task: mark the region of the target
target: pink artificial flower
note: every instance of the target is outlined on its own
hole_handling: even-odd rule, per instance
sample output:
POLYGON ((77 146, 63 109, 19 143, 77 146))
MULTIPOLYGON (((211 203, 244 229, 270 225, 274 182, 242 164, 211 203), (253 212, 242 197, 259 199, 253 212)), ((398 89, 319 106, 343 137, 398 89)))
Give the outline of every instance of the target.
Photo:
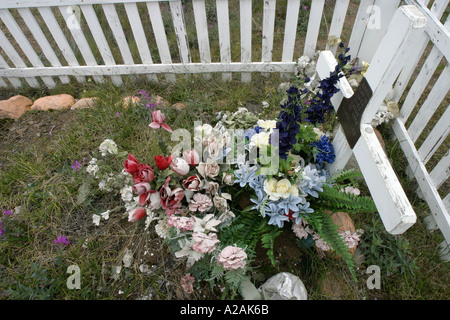
POLYGON ((201 181, 198 175, 197 175, 184 179, 182 182, 182 186, 186 189, 190 191, 197 191, 199 190, 201 185, 201 181))
POLYGON ((129 212, 128 222, 134 222, 139 220, 143 218, 146 214, 146 209, 142 207, 137 207, 129 212))
POLYGON ((194 222, 193 218, 189 217, 181 217, 173 215, 170 215, 167 221, 167 225, 178 229, 182 229, 184 231, 188 231, 193 230, 194 222))
POLYGON ((139 195, 142 194, 147 193, 151 191, 151 187, 149 183, 147 182, 142 182, 135 184, 133 187, 134 192, 139 195))
POLYGON ((331 250, 331 247, 321 238, 318 235, 314 237, 316 247, 321 250, 323 251, 327 251, 331 250))
POLYGON ((190 169, 190 168, 187 162, 182 158, 176 158, 171 162, 170 167, 174 172, 182 176, 183 176, 189 173, 190 169))
POLYGON ((155 193, 157 191, 151 190, 151 185, 147 182, 142 182, 135 184, 133 187, 134 192, 139 195, 139 204, 142 206, 147 205, 149 200, 150 200, 150 195, 151 193, 155 193))
POLYGON ((181 285, 184 291, 189 294, 193 293, 193 284, 195 283, 195 279, 196 278, 192 277, 189 273, 182 277, 181 281, 181 285))
POLYGON ((243 249, 238 247, 236 246, 227 246, 221 251, 217 260, 226 270, 235 270, 241 268, 245 268, 246 264, 247 255, 243 249))
POLYGON ((154 129, 158 129, 161 127, 168 131, 168 132, 172 133, 173 131, 168 124, 165 123, 165 115, 159 110, 155 110, 157 111, 153 111, 152 114, 153 122, 149 124, 150 127, 154 129))
POLYGON ((213 205, 213 204, 210 198, 206 195, 200 193, 196 193, 193 197, 189 204, 189 210, 193 211, 193 212, 197 211, 201 212, 205 212, 210 209, 213 205))
POLYGON ((181 201, 184 197, 184 193, 183 189, 178 187, 173 190, 169 187, 170 177, 169 175, 160 190, 160 194, 161 206, 164 209, 177 209, 181 207, 181 201))
POLYGON ((221 241, 217 239, 217 234, 215 233, 206 234, 199 232, 197 232, 192 234, 192 239, 194 240, 193 249, 194 250, 200 253, 209 253, 214 251, 216 247, 216 244, 220 242, 221 241))
POLYGON ((160 193, 158 192, 154 192, 149 194, 148 203, 148 207, 151 211, 156 210, 161 208, 161 202, 160 193))
POLYGON ((200 158, 199 154, 196 149, 191 149, 193 150, 186 150, 183 152, 183 156, 186 161, 190 166, 194 166, 198 164, 200 160, 200 158))
POLYGON ((360 240, 360 237, 358 233, 356 232, 352 233, 348 230, 346 231, 341 233, 341 235, 349 248, 351 249, 357 246, 360 240))

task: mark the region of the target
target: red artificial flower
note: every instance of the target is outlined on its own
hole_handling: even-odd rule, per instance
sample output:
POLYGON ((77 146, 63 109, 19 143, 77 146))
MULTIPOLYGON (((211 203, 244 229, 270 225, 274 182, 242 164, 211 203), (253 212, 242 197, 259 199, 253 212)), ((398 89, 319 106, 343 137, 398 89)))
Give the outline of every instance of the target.
POLYGON ((139 220, 143 218, 146 214, 146 209, 142 207, 137 207, 129 212, 128 222, 134 222, 139 220))
POLYGON ((138 169, 134 175, 133 174, 134 181, 136 184, 142 182, 147 182, 149 183, 154 179, 154 175, 153 168, 148 165, 144 164, 138 164, 138 169))
POLYGON ((155 155, 155 161, 156 165, 160 170, 164 170, 168 168, 172 161, 172 155, 168 157, 165 157, 161 155, 157 155, 156 157, 155 155))
POLYGON ((137 171, 138 171, 139 163, 135 157, 130 153, 124 163, 124 165, 125 171, 134 176, 137 171))

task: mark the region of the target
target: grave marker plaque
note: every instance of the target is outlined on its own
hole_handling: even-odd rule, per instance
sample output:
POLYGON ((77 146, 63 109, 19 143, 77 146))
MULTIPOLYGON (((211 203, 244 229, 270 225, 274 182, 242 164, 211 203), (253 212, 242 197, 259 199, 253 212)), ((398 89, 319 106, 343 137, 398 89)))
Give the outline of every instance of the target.
POLYGON ((365 78, 363 78, 356 91, 349 99, 344 98, 338 110, 337 114, 339 121, 341 124, 348 143, 352 150, 359 139, 361 135, 360 126, 361 119, 365 109, 371 98, 373 94, 372 90, 369 84, 365 78))

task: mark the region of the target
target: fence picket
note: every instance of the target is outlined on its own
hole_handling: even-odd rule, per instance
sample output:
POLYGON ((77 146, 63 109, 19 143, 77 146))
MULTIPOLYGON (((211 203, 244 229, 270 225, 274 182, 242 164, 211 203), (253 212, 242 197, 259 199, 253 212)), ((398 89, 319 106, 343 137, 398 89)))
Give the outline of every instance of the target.
MULTIPOLYGON (((37 42, 41 48, 43 53, 52 66, 57 66, 55 67, 61 66, 61 62, 60 62, 50 44, 44 34, 42 30, 31 12, 29 8, 19 8, 18 11, 30 31, 37 42)), ((69 76, 59 76, 61 82, 66 84, 70 82, 69 76)))
MULTIPOLYGON (((231 62, 231 54, 230 37, 229 14, 229 5, 228 0, 217 0, 216 4, 217 18, 219 39, 220 55, 221 63, 227 64, 231 62)), ((232 81, 232 73, 222 73, 222 81, 232 81)))
MULTIPOLYGON (((53 13, 50 7, 39 7, 38 10, 52 36, 69 66, 79 66, 79 63, 74 54, 53 13)), ((78 82, 83 83, 85 82, 85 77, 74 77, 78 82)))
MULTIPOLYGON (((418 35, 416 41, 416 45, 411 48, 411 58, 406 63, 396 82, 394 89, 394 100, 398 102, 407 86, 409 81, 412 77, 413 73, 429 42, 429 37, 425 31, 418 35)), ((445 0, 440 2, 441 4, 446 3, 445 7, 441 6, 433 5, 432 8, 432 13, 439 19, 441 17, 449 1, 450 0, 445 0)))
MULTIPOLYGON (((199 47, 200 59, 200 63, 211 63, 211 57, 209 41, 208 28, 206 13, 205 0, 193 0, 192 5, 193 3, 194 16, 198 42, 199 47)), ((211 74, 205 73, 205 78, 211 78, 211 74)))
MULTIPOLYGON (((27 67, 26 63, 25 63, 9 41, 1 29, 0 31, 0 45, 5 52, 8 57, 11 61, 16 67, 17 68, 27 68, 27 67)), ((35 87, 33 88, 39 87, 39 83, 35 77, 25 77, 25 81, 32 87, 35 87)))
POLYGON ((305 40, 304 52, 303 54, 308 56, 312 58, 316 50, 316 47, 319 34, 321 19, 322 21, 322 16, 324 5, 325 0, 316 0, 311 3, 311 7, 309 17, 306 37, 305 40))
POLYGON ((439 227, 447 242, 450 243, 450 217, 446 208, 430 176, 427 171, 423 162, 407 132, 401 120, 397 118, 392 121, 392 127, 407 160, 415 176, 424 198, 428 204, 434 219, 439 227))
POLYGON ((180 54, 181 63, 186 64, 191 62, 190 52, 188 44, 188 38, 184 19, 183 8, 181 1, 173 1, 169 2, 171 14, 177 40, 179 50, 180 54))
MULTIPOLYGON (((153 64, 153 61, 146 38, 142 23, 136 3, 125 3, 124 5, 131 28, 138 49, 142 64, 153 64)), ((147 79, 152 82, 157 82, 158 80, 157 76, 154 74, 147 75, 147 79)))
MULTIPOLYGON (((44 65, 38 56, 25 35, 7 8, 3 10, 0 10, 0 17, 13 36, 33 67, 43 67, 44 65)), ((43 82, 50 88, 56 87, 56 84, 52 78, 53 77, 42 77, 43 82)))
POLYGON ((369 19, 370 11, 368 10, 373 4, 375 0, 361 0, 352 30, 351 36, 350 37, 348 46, 350 49, 348 53, 352 58, 356 58, 358 54, 369 19))
POLYGON ((434 167, 430 174, 431 179, 435 187, 438 188, 450 177, 450 151, 447 151, 445 155, 441 159, 438 164, 434 167))
POLYGON ((421 134, 423 130, 441 103, 445 97, 442 93, 448 92, 450 88, 450 83, 448 80, 450 76, 450 69, 448 64, 443 71, 434 85, 427 98, 421 107, 410 126, 408 128, 408 132, 410 136, 412 141, 415 142, 421 134))
MULTIPOLYGON (((156 36, 155 37, 161 62, 161 63, 166 64, 171 64, 172 60, 171 55, 163 22, 160 7, 158 2, 147 2, 147 7, 153 31, 156 36)), ((166 74, 166 80, 170 82, 175 82, 176 78, 174 74, 166 74)))
MULTIPOLYGON (((71 6, 62 6, 58 8, 67 24, 72 36, 74 39, 84 59, 87 66, 97 66, 96 60, 88 43, 84 34, 80 27, 68 26, 72 12, 71 6)), ((99 76, 93 76, 94 81, 98 83, 103 83, 104 81, 103 77, 99 76)))
MULTIPOLYGON (((337 0, 335 5, 335 9, 333 15, 330 27, 329 37, 332 36, 339 38, 341 37, 342 32, 349 4, 349 0, 337 0)), ((334 46, 330 48, 328 44, 327 43, 326 50, 330 50, 333 54, 335 54, 338 46, 334 46)))
MULTIPOLYGON (((18 79, 20 78, 12 77, 8 77, 9 82, 16 88, 20 88, 22 86, 22 82, 18 79)), ((0 54, 0 69, 4 69, 9 68, 9 66, 2 56, 0 54)), ((1 78, 0 79, 2 82, 2 86, 6 87, 7 85, 5 81, 1 78)), ((1 36, 0 38, 1 40, 1 36)))
MULTIPOLYGON (((133 58, 125 35, 119 18, 114 4, 103 4, 102 7, 104 11, 109 25, 113 33, 115 39, 118 46, 124 62, 126 64, 134 64, 134 60, 133 58)), ((135 21, 131 21, 132 25, 135 21)))
POLYGON ((293 61, 296 36, 297 32, 293 32, 293 30, 297 30, 298 18, 300 6, 300 0, 288 0, 286 12, 286 19, 284 32, 284 36, 282 56, 282 62, 288 62, 293 61))
MULTIPOLYGON (((248 63, 252 61, 252 0, 240 0, 240 17, 241 55, 241 63, 248 63)), ((251 74, 243 72, 241 76, 241 82, 247 82, 251 81, 251 74)))
MULTIPOLYGON (((87 5, 80 7, 85 17, 93 37, 95 41, 101 56, 105 65, 115 65, 116 63, 106 38, 103 32, 100 24, 94 9, 92 5, 87 5)), ((123 82, 120 76, 112 76, 111 79, 116 86, 120 86, 123 82)))
POLYGON ((261 62, 272 62, 273 46, 274 32, 275 20, 275 16, 276 0, 265 0, 263 7, 263 19, 262 42, 262 51, 261 62))
POLYGON ((450 108, 447 107, 446 111, 444 113, 436 124, 435 124, 425 140, 418 150, 418 152, 422 159, 424 164, 426 164, 437 150, 447 137, 449 133, 450 129, 450 108))

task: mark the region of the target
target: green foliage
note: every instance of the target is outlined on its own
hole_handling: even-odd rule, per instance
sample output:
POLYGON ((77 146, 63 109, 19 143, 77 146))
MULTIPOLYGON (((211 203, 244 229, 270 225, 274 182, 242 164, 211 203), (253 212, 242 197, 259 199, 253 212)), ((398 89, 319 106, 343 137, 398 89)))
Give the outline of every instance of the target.
POLYGON ((275 267, 274 248, 274 242, 276 237, 281 234, 282 230, 280 229, 276 226, 270 226, 272 230, 271 231, 266 233, 261 236, 261 242, 263 247, 267 249, 267 255, 269 258, 273 266, 274 265, 275 267))
POLYGON ((355 264, 352 256, 348 248, 341 235, 339 234, 338 227, 333 221, 329 215, 320 210, 316 210, 313 215, 305 217, 307 221, 312 227, 321 237, 333 250, 337 255, 341 256, 347 265, 355 281, 357 281, 355 271, 355 264))
POLYGON ((386 276, 391 276, 398 273, 414 275, 414 272, 417 271, 416 258, 412 258, 412 254, 408 240, 401 235, 392 235, 387 232, 384 227, 378 215, 373 215, 370 223, 366 223, 364 226, 364 232, 360 247, 364 252, 365 258, 367 265, 378 265, 386 276))
POLYGON ((49 277, 47 269, 42 267, 41 263, 36 264, 32 263, 30 274, 22 280, 23 279, 18 280, 17 283, 8 289, 9 299, 16 300, 48 300, 53 298, 57 291, 57 287, 58 285, 55 280, 49 277))
POLYGON ((317 141, 317 134, 314 130, 314 126, 310 125, 301 125, 299 131, 296 136, 297 141, 293 148, 295 153, 303 157, 306 163, 313 161, 313 155, 318 151, 311 148, 311 143, 317 141))
POLYGON ((358 196, 348 193, 342 192, 334 187, 324 184, 323 187, 323 191, 320 195, 320 200, 317 201, 322 207, 330 210, 331 211, 345 211, 350 213, 376 212, 377 209, 372 199, 368 197, 362 196, 358 196))

